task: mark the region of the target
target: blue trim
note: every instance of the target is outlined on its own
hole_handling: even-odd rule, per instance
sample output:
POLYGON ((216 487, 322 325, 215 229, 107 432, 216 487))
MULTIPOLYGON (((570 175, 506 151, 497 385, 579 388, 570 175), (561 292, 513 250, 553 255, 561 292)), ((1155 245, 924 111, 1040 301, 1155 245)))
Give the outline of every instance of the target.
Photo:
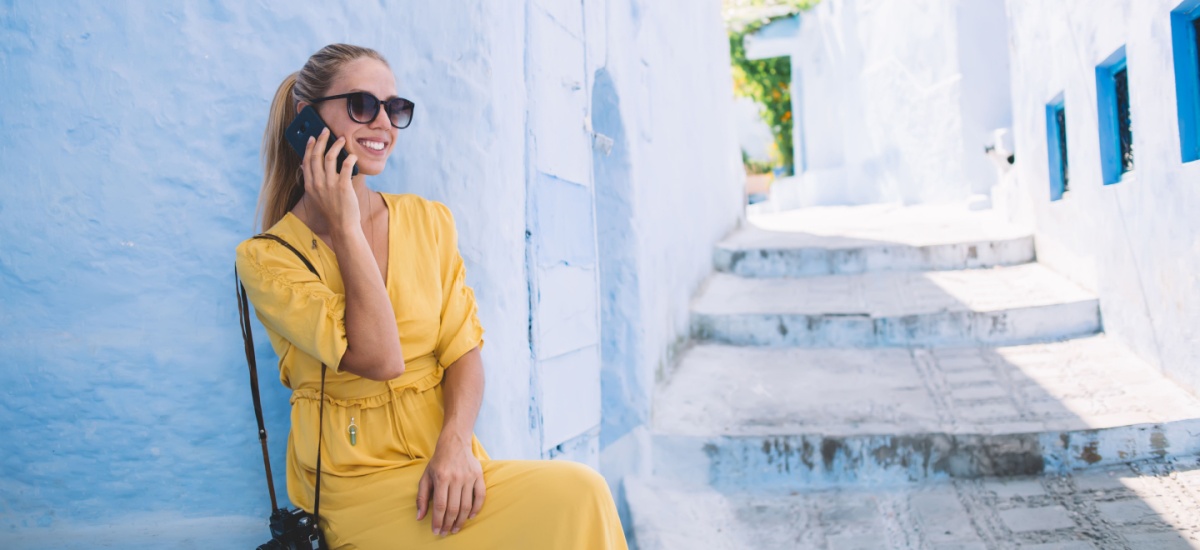
POLYGON ((1045 108, 1047 137, 1046 141, 1049 165, 1050 197, 1051 201, 1057 201, 1062 199, 1066 186, 1063 176, 1064 160, 1060 153, 1063 149, 1059 139, 1065 137, 1065 132, 1060 132, 1057 114, 1059 110, 1065 109, 1063 93, 1059 93, 1045 108))
POLYGON ((1118 110, 1114 74, 1126 67, 1125 45, 1121 47, 1097 66, 1095 70, 1096 81, 1100 147, 1103 184, 1108 185, 1118 183, 1123 175, 1121 157, 1120 133, 1118 123, 1118 110))
POLYGON ((1200 0, 1186 0, 1177 6, 1170 14, 1178 118, 1179 124, 1181 159, 1185 163, 1200 159, 1200 71, 1200 58, 1197 51, 1196 31, 1193 23, 1200 15, 1200 0))

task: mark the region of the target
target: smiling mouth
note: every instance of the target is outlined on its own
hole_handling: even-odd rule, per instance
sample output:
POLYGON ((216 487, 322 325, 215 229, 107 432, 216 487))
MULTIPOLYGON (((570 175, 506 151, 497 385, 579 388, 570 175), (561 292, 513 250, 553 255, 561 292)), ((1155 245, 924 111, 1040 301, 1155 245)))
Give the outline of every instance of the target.
POLYGON ((363 139, 358 140, 358 142, 361 145, 371 150, 376 151, 383 151, 386 146, 385 142, 363 139))

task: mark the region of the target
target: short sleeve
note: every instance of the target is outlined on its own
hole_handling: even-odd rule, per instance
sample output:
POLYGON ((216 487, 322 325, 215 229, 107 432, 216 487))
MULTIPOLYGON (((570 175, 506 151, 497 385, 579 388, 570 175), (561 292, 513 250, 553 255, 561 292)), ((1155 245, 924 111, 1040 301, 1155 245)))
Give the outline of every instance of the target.
MULTIPOLYGON (((345 324, 345 296, 334 292, 305 266, 295 254, 278 243, 264 239, 250 239, 237 247, 236 264, 237 272, 260 321, 270 330, 280 335, 296 348, 337 371, 348 345, 345 324)), ((276 349, 282 358, 284 350, 276 349)))
POLYGON ((432 216, 436 229, 442 291, 442 302, 436 352, 439 363, 444 367, 448 367, 474 348, 483 344, 483 330, 477 315, 477 307, 473 289, 466 285, 464 263, 457 246, 457 232, 453 216, 446 206, 437 202, 431 202, 432 216))

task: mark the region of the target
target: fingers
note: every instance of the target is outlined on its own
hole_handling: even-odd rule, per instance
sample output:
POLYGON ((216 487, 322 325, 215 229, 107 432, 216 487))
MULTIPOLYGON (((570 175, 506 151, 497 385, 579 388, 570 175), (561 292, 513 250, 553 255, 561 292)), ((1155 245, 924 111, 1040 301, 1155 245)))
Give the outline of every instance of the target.
POLYGON ((342 150, 344 146, 344 138, 339 137, 334 142, 332 146, 325 152, 323 161, 324 163, 324 169, 326 177, 330 179, 332 184, 338 174, 337 167, 337 159, 338 155, 342 150))
POLYGON ((347 140, 343 137, 339 137, 325 154, 324 162, 325 174, 330 178, 331 182, 335 181, 349 186, 354 166, 358 159, 356 155, 352 154, 348 154, 339 171, 337 159, 345 148, 347 140))
POLYGON ((325 149, 329 134, 329 130, 326 128, 319 134, 315 140, 311 141, 306 151, 306 156, 304 164, 307 168, 307 176, 306 185, 311 190, 323 191, 325 184, 325 178, 326 172, 322 153, 325 149))
POLYGON ((467 521, 474 518, 480 512, 486 492, 486 487, 481 469, 477 466, 473 468, 445 468, 443 464, 431 464, 421 478, 418 487, 417 505, 418 511, 417 518, 419 522, 426 517, 430 517, 432 533, 436 536, 444 536, 452 533, 457 534, 465 525, 467 521))
POLYGON ((301 168, 304 182, 306 186, 310 186, 313 181, 313 175, 311 169, 311 157, 315 142, 314 138, 310 136, 307 141, 305 151, 301 163, 301 168))
POLYGON ((470 512, 468 517, 471 519, 475 518, 481 510, 486 493, 486 485, 482 476, 481 476, 476 479, 473 488, 473 500, 470 512))
POLYGON ((421 521, 425 516, 428 511, 428 507, 432 484, 429 478, 428 471, 420 478, 417 495, 417 521, 421 521))
POLYGON ((342 169, 340 173, 340 177, 349 182, 353 173, 353 168, 356 164, 358 159, 355 154, 349 154, 343 163, 342 169))
POLYGON ((352 154, 344 161, 341 173, 337 171, 337 158, 345 146, 345 138, 338 137, 326 152, 327 143, 331 135, 327 127, 319 135, 316 139, 310 137, 306 147, 304 158, 302 164, 302 169, 306 182, 317 187, 327 187, 339 179, 349 182, 353 166, 357 163, 357 156, 352 154), (319 151, 326 151, 323 155, 319 151), (329 176, 343 176, 338 178, 329 176))
POLYGON ((472 484, 465 484, 461 487, 460 506, 459 511, 455 520, 451 528, 451 533, 457 534, 463 526, 468 518, 472 514, 474 495, 474 488, 472 484))
POLYGON ((443 528, 448 526, 447 513, 449 492, 448 484, 441 482, 435 482, 433 490, 432 521, 433 534, 439 535, 443 534, 443 528))
POLYGON ((458 519, 462 507, 463 487, 455 483, 448 483, 446 492, 447 500, 447 506, 441 529, 438 533, 445 535, 450 533, 458 519))

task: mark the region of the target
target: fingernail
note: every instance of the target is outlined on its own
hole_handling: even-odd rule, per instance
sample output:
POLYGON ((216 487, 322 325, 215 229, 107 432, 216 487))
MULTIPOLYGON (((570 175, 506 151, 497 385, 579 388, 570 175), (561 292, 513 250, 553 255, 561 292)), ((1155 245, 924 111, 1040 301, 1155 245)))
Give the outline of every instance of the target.
POLYGON ((457 534, 459 531, 459 529, 458 528, 454 528, 452 532, 453 534, 457 534))
POLYGON ((308 139, 308 143, 312 144, 311 143, 316 139, 314 137, 310 136, 308 139))

